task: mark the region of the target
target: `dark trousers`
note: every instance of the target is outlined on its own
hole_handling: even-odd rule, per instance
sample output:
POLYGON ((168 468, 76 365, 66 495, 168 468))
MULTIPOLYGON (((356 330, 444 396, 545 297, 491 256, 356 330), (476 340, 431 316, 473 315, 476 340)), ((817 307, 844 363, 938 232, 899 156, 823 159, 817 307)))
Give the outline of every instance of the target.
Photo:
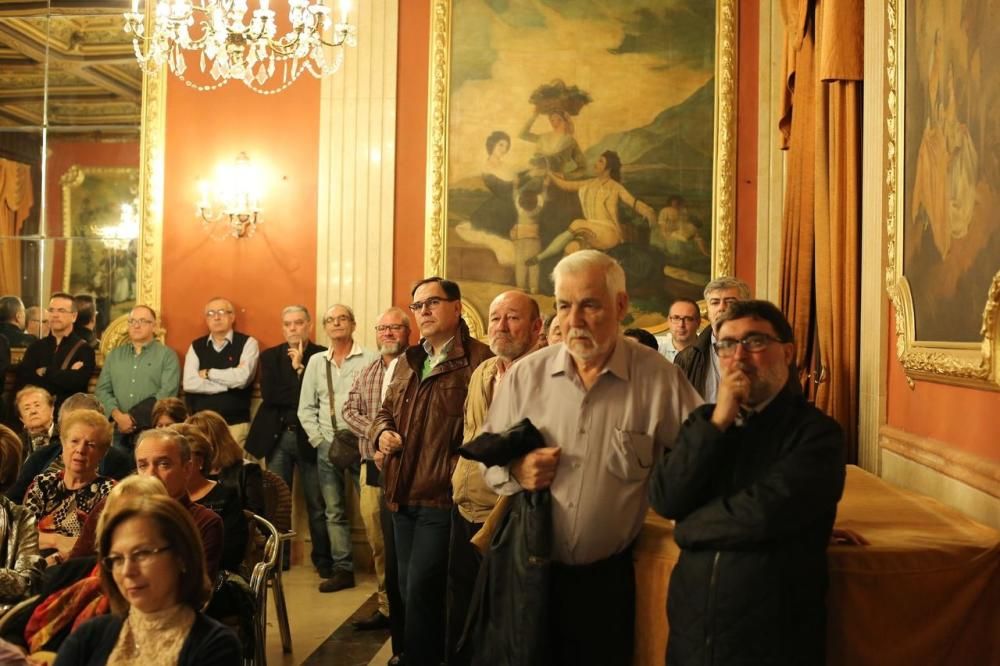
MULTIPOLYGON (((332 570, 333 564, 325 514, 325 505, 319 483, 317 463, 303 458, 299 452, 296 432, 292 430, 283 430, 276 446, 268 457, 267 462, 268 468, 282 478, 291 491, 292 487, 294 470, 297 465, 306 505, 312 548, 311 558, 314 566, 320 570, 332 570)), ((286 550, 286 562, 289 562, 289 551, 286 550)), ((290 542, 286 542, 285 547, 290 546, 290 542)))
POLYGON ((450 526, 450 509, 415 506, 401 506, 393 516, 393 522, 399 579, 405 606, 405 653, 407 666, 439 666, 444 657, 445 635, 445 596, 450 526))
POLYGON ((483 558, 470 540, 481 529, 483 524, 467 521, 460 513, 457 507, 453 507, 451 514, 451 528, 449 548, 447 580, 447 627, 446 631, 447 663, 451 666, 469 666, 471 657, 468 645, 460 654, 456 648, 463 634, 476 582, 483 558))
POLYGON ((550 638, 554 665, 595 666, 631 666, 633 658, 635 611, 635 581, 631 547, 609 558, 587 565, 575 566, 553 563, 551 567, 550 626, 550 638))
POLYGON ((389 619, 392 648, 393 655, 398 655, 404 652, 405 618, 405 606, 400 586, 392 514, 386 506, 383 498, 381 513, 381 524, 383 535, 383 543, 385 562, 385 584, 390 612, 389 619))

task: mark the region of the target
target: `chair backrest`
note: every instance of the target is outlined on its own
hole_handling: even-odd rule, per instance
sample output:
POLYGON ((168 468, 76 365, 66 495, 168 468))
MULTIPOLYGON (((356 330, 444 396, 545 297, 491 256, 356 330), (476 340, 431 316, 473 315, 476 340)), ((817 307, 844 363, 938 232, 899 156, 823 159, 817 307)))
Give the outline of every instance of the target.
POLYGON ((262 471, 265 500, 265 518, 274 525, 277 530, 282 533, 289 532, 292 526, 291 516, 292 510, 292 498, 290 489, 281 477, 269 470, 262 471))

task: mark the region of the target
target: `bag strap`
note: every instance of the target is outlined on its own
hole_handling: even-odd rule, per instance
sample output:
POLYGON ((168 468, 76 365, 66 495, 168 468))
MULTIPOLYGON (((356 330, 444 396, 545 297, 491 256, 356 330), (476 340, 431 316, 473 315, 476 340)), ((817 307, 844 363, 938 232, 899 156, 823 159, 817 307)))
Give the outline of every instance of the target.
POLYGON ((79 339, 70 350, 64 359, 61 365, 60 370, 66 370, 69 366, 73 356, 80 347, 87 343, 84 339, 79 339))
POLYGON ((338 428, 335 412, 334 392, 333 388, 332 377, 331 363, 329 359, 324 359, 326 366, 326 375, 328 391, 328 395, 331 419, 334 432, 336 432, 338 428))

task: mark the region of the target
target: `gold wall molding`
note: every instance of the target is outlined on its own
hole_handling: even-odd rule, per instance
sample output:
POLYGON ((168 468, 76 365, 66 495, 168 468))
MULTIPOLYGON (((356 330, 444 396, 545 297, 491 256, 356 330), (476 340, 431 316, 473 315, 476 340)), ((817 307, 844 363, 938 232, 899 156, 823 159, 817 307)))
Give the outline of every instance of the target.
POLYGON ((137 278, 136 303, 152 306, 159 314, 161 310, 164 182, 166 86, 166 72, 164 67, 155 75, 144 75, 143 80, 143 93, 141 137, 140 143, 139 206, 141 213, 141 222, 137 263, 137 278))
POLYGON ((934 439, 913 434, 900 429, 885 425, 879 430, 879 448, 913 461, 949 478, 954 479, 994 497, 1000 499, 1000 463, 982 458, 973 454, 959 450, 948 444, 934 439))
POLYGON ((904 112, 907 92, 905 88, 905 3, 900 0, 885 0, 886 36, 885 54, 887 75, 885 81, 885 203, 887 265, 885 271, 886 290, 893 306, 897 356, 902 365, 911 389, 917 379, 996 390, 1000 390, 1000 367, 995 361, 998 336, 997 308, 1000 301, 1000 271, 995 275, 984 306, 979 343, 916 340, 915 329, 914 303, 909 282, 904 274, 903 202, 905 117, 904 112))
MULTIPOLYGON (((712 257, 712 276, 732 275, 735 268, 735 204, 738 48, 738 0, 716 0, 715 114, 714 123, 715 130, 713 172, 712 257)), ((446 275, 446 205, 450 72, 450 42, 452 26, 452 0, 432 0, 429 78, 427 168, 426 176, 424 269, 426 275, 446 275)))

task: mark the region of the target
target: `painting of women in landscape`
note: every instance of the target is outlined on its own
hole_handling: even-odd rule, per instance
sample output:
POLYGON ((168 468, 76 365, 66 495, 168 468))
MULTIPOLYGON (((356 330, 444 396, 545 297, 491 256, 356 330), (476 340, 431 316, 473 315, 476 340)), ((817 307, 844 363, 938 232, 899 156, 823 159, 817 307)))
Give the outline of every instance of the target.
POLYGON ((997 220, 1000 186, 1000 66, 989 48, 1000 40, 1000 0, 908 0, 906 6, 904 182, 903 217, 904 247, 903 270, 913 296, 915 337, 919 341, 977 343, 982 339, 983 312, 1000 253, 1000 225, 997 220))
POLYGON ((711 273, 715 76, 715 3, 702 0, 452 0, 451 9, 447 174, 446 275, 461 282, 465 298, 482 314, 498 292, 515 286, 532 293, 548 311, 553 291, 549 273, 562 257, 588 247, 606 252, 620 262, 626 272, 633 306, 629 324, 649 327, 662 322, 670 302, 679 296, 698 298, 711 273))

